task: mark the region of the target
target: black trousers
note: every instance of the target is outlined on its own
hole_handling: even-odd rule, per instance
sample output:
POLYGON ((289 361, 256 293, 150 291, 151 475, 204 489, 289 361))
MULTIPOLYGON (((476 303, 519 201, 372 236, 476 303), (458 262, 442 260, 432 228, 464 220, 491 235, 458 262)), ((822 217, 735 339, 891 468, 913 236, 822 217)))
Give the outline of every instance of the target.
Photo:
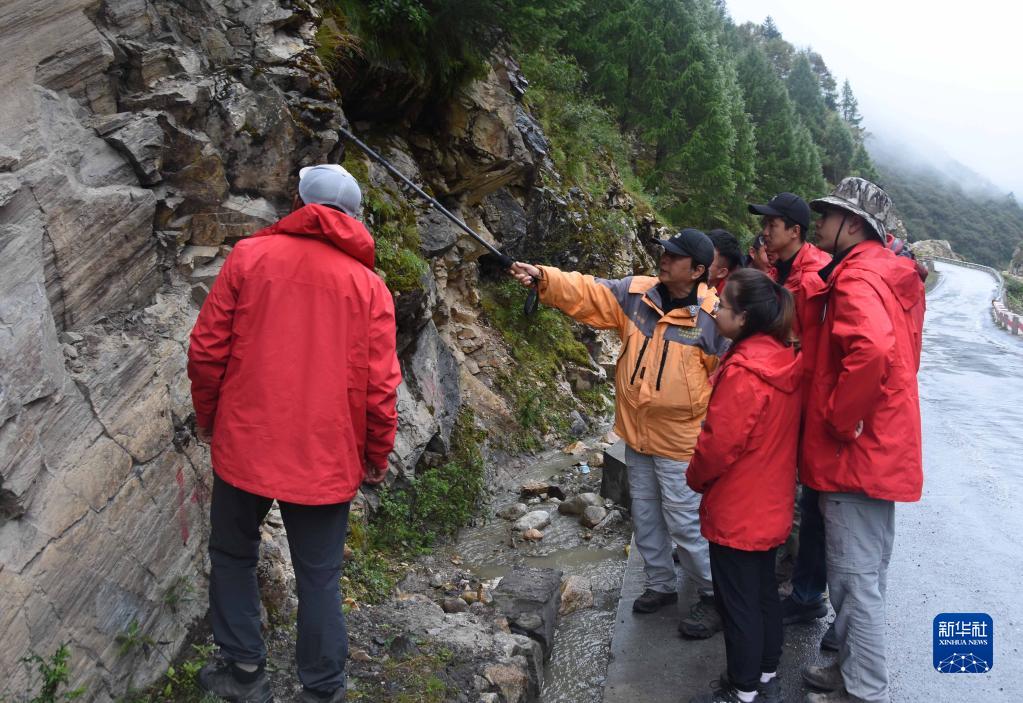
POLYGON ((825 534, 824 521, 819 506, 819 492, 806 486, 802 486, 798 502, 800 513, 799 544, 797 556, 791 580, 793 588, 792 599, 803 606, 813 604, 822 599, 827 585, 827 572, 825 554, 825 534))
POLYGON ((777 548, 764 551, 744 551, 710 542, 710 562, 716 603, 723 620, 728 676, 734 686, 743 691, 755 691, 761 673, 776 671, 780 660, 783 642, 781 608, 774 571, 777 548))
MULTIPOLYGON (((298 609, 296 662, 300 681, 307 688, 322 692, 332 692, 345 684, 344 668, 348 653, 348 639, 341 601, 340 582, 350 503, 309 506, 278 501, 286 531, 296 578, 298 609)), ((257 665, 266 659, 266 648, 261 634, 260 599, 256 574, 260 543, 260 526, 272 504, 272 499, 252 494, 234 487, 215 476, 211 504, 211 531, 209 547, 211 570, 209 589, 210 617, 214 638, 226 660, 257 665)))

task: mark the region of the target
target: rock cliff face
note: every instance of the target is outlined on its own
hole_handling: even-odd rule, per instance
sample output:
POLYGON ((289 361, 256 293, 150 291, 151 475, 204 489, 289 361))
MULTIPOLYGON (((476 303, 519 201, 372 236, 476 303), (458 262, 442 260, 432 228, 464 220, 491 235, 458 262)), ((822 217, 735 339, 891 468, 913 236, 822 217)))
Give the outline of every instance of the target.
POLYGON ((46 656, 66 641, 74 654, 73 680, 87 686, 90 698, 107 699, 153 680, 179 646, 192 622, 204 612, 204 530, 209 480, 208 455, 196 445, 186 425, 191 411, 184 345, 200 299, 231 241, 276 218, 275 207, 285 204, 298 163, 322 160, 336 147, 335 130, 344 116, 310 55, 317 14, 304 5, 266 2, 12 1, 0 7, 0 49, 8 62, 0 82, 0 367, 0 633, 1 692, 23 693, 27 679, 18 659, 33 651, 46 656))
POLYGON ((963 257, 953 251, 950 243, 946 240, 924 240, 911 243, 911 247, 914 253, 918 256, 935 256, 957 260, 964 260, 963 257))
MULTIPOLYGON (((184 345, 201 303, 232 244, 287 211, 301 165, 338 159, 337 128, 347 124, 338 92, 314 51, 319 9, 305 0, 8 0, 0 5, 0 52, 7 60, 0 80, 0 492, 0 672, 0 696, 24 691, 28 678, 18 659, 33 651, 45 656, 66 641, 74 652, 72 681, 88 688, 87 700, 110 700, 154 680, 181 646, 189 627, 205 610, 205 528, 210 480, 209 453, 192 438, 184 345)), ((411 177, 431 188, 480 232, 522 257, 552 232, 584 238, 579 208, 607 206, 621 213, 625 231, 610 268, 625 274, 649 261, 640 240, 650 237, 652 222, 636 225, 619 193, 598 204, 584 193, 559 192, 542 131, 521 105, 521 77, 511 61, 497 60, 490 75, 462 92, 439 121, 445 129, 388 140, 387 153, 411 177)), ((404 381, 399 394, 401 429, 391 463, 395 477, 412 480, 417 466, 445 454, 460 405, 471 404, 485 422, 508 421, 509 409, 494 383, 498 370, 512 363, 497 334, 479 317, 481 248, 425 209, 414 211, 425 270, 414 290, 397 295, 404 381)), ((399 195, 385 171, 366 165, 370 188, 399 195)))
POLYGON ((1008 271, 1015 276, 1023 276, 1023 245, 1017 247, 1013 254, 1008 271))

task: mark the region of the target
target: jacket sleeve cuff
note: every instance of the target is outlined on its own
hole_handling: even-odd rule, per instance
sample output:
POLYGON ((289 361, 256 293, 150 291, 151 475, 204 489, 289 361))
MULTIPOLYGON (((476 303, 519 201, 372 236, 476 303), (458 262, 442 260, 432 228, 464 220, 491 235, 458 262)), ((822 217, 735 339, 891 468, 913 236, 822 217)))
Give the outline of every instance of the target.
POLYGON ((702 481, 698 480, 697 471, 695 471, 691 461, 685 476, 687 484, 695 493, 703 493, 705 486, 702 481))
POLYGON ((542 296, 548 291, 550 282, 550 276, 547 269, 550 267, 541 266, 537 266, 540 273, 536 287, 538 293, 542 296))
POLYGON ((211 429, 213 424, 214 414, 212 413, 201 413, 196 411, 195 422, 196 427, 200 427, 206 429, 211 429))
POLYGON ((388 469, 388 455, 376 455, 378 454, 371 455, 367 454, 365 457, 366 464, 379 470, 388 469))

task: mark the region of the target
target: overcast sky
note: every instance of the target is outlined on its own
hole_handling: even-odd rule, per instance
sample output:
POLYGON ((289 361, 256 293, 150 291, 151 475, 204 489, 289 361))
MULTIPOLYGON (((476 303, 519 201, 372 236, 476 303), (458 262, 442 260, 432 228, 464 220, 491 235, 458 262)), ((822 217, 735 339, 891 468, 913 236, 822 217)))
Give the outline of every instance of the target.
POLYGON ((866 129, 880 136, 910 143, 931 154, 941 150, 1023 200, 1023 4, 998 0, 976 0, 948 5, 900 0, 865 0, 837 2, 830 0, 725 0, 735 23, 762 22, 768 14, 773 17, 784 38, 798 47, 811 47, 822 55, 840 87, 848 79, 859 102, 866 129))

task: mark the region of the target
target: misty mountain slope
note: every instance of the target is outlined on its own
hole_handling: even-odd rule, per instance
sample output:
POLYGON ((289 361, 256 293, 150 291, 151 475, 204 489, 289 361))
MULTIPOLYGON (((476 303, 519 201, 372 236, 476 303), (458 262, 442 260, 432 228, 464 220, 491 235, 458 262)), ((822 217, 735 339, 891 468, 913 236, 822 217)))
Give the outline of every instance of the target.
POLYGON ((1008 265, 1014 250, 1023 240, 1023 210, 1013 195, 1001 192, 989 181, 958 162, 941 154, 922 155, 888 141, 872 137, 866 142, 870 155, 881 177, 881 183, 891 195, 912 240, 945 239, 951 242, 954 250, 970 260, 1002 269, 1008 265))

